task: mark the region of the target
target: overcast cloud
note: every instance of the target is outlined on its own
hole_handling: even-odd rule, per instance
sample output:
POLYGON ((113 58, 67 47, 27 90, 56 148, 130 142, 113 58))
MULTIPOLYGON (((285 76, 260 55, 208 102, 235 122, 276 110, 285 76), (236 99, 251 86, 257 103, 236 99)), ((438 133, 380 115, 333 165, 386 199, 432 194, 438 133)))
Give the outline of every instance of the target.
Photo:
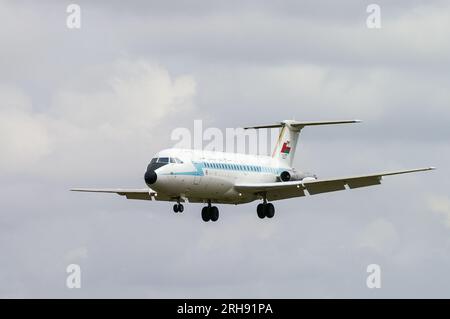
POLYGON ((152 298, 233 297, 265 298, 332 297, 450 297, 450 188, 449 175, 450 149, 450 4, 446 1, 380 1, 382 29, 366 28, 368 1, 136 1, 80 1, 82 25, 80 30, 66 28, 68 1, 0 1, 0 297, 148 297, 152 298), (363 124, 304 129, 294 165, 323 177, 339 176, 436 165, 437 171, 385 178, 382 186, 275 202, 277 213, 273 220, 259 220, 256 215, 256 203, 239 206, 220 206, 221 217, 218 223, 202 223, 199 204, 188 204, 183 214, 173 214, 170 203, 130 201, 115 195, 69 193, 73 186, 116 187, 144 187, 143 174, 148 162, 156 151, 171 146, 170 135, 175 127, 193 128, 193 120, 202 118, 204 126, 224 128, 269 123, 295 117, 299 120, 363 119, 363 124), (82 268, 82 289, 66 289, 66 267, 73 262, 82 268), (382 270, 382 289, 366 288, 366 265, 378 263, 382 270))

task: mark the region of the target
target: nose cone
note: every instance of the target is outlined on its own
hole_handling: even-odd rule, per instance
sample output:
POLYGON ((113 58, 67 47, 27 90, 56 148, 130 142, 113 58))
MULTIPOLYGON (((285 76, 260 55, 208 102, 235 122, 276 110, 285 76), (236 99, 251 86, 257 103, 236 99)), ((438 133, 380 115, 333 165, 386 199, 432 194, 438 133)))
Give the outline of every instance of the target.
POLYGON ((154 170, 147 170, 144 176, 144 179, 147 185, 150 185, 155 183, 157 179, 157 175, 154 170))

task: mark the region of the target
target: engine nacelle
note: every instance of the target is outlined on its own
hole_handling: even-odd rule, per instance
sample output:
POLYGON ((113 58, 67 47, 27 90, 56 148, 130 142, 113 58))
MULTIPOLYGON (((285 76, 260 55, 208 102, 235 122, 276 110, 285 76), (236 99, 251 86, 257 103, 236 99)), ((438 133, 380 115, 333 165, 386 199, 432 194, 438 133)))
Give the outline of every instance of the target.
POLYGON ((294 170, 290 170, 288 171, 283 171, 280 175, 280 180, 284 182, 290 181, 294 181, 301 180, 305 177, 305 175, 294 170))

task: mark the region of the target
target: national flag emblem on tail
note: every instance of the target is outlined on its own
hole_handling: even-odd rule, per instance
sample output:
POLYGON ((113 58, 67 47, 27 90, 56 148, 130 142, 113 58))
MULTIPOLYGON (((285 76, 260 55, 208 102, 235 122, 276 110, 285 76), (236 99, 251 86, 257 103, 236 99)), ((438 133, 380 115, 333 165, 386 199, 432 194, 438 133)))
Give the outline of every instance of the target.
POLYGON ((292 148, 287 145, 289 145, 289 141, 288 141, 284 143, 283 144, 281 149, 281 153, 285 154, 289 154, 289 153, 291 149, 292 148))

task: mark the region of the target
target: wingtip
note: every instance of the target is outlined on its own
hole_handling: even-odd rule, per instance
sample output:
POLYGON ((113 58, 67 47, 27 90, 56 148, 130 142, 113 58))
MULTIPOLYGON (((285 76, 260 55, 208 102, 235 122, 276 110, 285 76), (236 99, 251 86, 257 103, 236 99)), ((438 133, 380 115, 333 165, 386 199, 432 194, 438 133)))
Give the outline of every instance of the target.
POLYGON ((429 170, 436 170, 437 168, 433 166, 431 166, 430 165, 429 170))

